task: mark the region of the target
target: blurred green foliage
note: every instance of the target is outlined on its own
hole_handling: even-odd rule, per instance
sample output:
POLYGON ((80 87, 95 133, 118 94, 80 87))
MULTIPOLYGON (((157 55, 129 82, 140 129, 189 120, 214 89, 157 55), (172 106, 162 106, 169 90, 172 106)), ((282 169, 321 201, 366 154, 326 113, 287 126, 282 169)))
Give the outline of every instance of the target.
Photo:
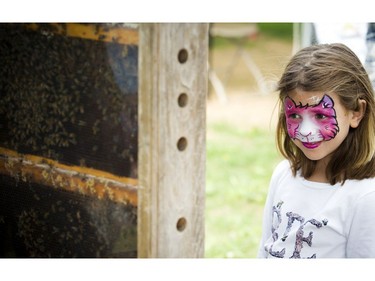
MULTIPOLYGON (((274 38, 287 41, 293 41, 293 23, 256 23, 258 29, 258 33, 257 37, 262 37, 263 40, 267 40, 267 38, 274 38)), ((211 36, 209 42, 210 48, 220 48, 231 47, 234 40, 243 40, 240 38, 226 38, 218 36, 211 36)), ((248 47, 252 47, 258 41, 253 39, 247 40, 245 46, 248 47)), ((232 24, 234 28, 242 24, 232 24)), ((229 22, 226 26, 231 25, 229 22)), ((244 23, 241 25, 245 25, 248 23, 244 23)))
POLYGON ((293 38, 293 23, 257 23, 258 28, 260 33, 263 34, 281 39, 288 40, 292 40, 293 38))

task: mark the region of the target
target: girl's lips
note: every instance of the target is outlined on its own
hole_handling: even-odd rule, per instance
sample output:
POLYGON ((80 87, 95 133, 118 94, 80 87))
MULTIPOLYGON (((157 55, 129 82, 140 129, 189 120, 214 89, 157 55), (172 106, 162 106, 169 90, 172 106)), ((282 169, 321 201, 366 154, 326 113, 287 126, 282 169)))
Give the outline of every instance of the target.
POLYGON ((320 146, 321 142, 310 142, 312 143, 306 142, 302 142, 302 143, 304 146, 305 147, 309 149, 314 149, 320 146))

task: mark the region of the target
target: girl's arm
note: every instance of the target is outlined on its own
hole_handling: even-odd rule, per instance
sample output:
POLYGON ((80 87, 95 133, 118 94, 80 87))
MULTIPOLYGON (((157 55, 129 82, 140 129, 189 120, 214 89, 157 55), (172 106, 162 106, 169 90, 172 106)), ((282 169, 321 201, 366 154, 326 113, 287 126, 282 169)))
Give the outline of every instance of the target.
POLYGON ((267 197, 266 203, 264 209, 263 214, 262 235, 261 240, 259 246, 257 258, 267 258, 267 253, 264 248, 264 244, 267 239, 272 236, 271 230, 272 224, 272 202, 270 192, 267 197))
POLYGON ((346 256, 347 254, 347 258, 375 258, 375 191, 365 195, 358 200, 356 205, 353 211, 353 217, 351 221, 348 238, 346 256))
POLYGON ((267 253, 264 248, 264 244, 268 239, 272 237, 272 232, 273 212, 272 208, 273 208, 274 195, 277 189, 279 184, 279 180, 290 168, 288 161, 285 160, 278 164, 273 173, 270 181, 268 194, 267 197, 263 213, 263 220, 262 235, 258 251, 258 258, 267 258, 267 253))

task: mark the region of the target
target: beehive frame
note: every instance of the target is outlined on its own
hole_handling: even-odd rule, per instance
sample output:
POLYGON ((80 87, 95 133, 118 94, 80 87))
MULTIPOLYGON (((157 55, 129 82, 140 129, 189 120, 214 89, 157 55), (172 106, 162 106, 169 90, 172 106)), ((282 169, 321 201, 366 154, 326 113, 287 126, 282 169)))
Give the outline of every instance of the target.
MULTIPOLYGON (((17 214, 17 220, 34 221, 43 226, 36 243, 30 235, 36 230, 25 224, 18 232, 22 237, 28 236, 24 243, 32 243, 29 254, 36 257, 59 256, 124 256, 133 257, 135 252, 139 257, 204 257, 205 141, 205 119, 207 83, 208 24, 138 24, 136 28, 124 29, 122 24, 22 24, 19 30, 41 35, 43 40, 74 38, 86 46, 111 43, 119 59, 126 58, 129 49, 133 53, 138 49, 138 98, 137 113, 131 110, 131 122, 137 121, 134 117, 138 113, 138 144, 138 160, 133 161, 134 154, 123 154, 130 159, 125 169, 106 170, 106 164, 98 162, 98 166, 86 165, 85 161, 77 158, 72 162, 71 146, 74 150, 79 134, 66 134, 65 140, 51 139, 51 146, 44 144, 36 133, 30 135, 38 140, 23 147, 23 131, 18 128, 19 138, 13 138, 8 125, 1 125, 2 144, 0 148, 0 175, 6 182, 7 189, 2 189, 4 207, 8 204, 8 191, 13 201, 19 196, 29 201, 27 210, 17 214), (116 216, 122 212, 126 212, 108 235, 114 239, 109 250, 105 242, 98 251, 89 241, 95 241, 95 234, 85 233, 76 226, 52 225, 50 219, 84 222, 83 214, 79 209, 86 197, 97 220, 117 220, 116 216), (56 237, 61 245, 70 241, 72 245, 60 252, 59 248, 51 250, 47 249, 56 237), (74 253, 74 246, 84 240, 91 250, 74 253), (116 245, 128 235, 130 239, 125 247, 116 245), (44 243, 42 237, 47 238, 49 231, 54 234, 44 243), (64 197, 72 206, 64 206, 64 197), (105 211, 105 218, 100 217, 100 210, 105 211), (60 156, 54 152, 54 147, 59 149, 60 156), (13 183, 17 191, 11 191, 13 183), (37 148, 40 143, 44 145, 41 149, 37 148), (54 198, 51 203, 48 198, 54 198)), ((99 127, 101 121, 76 119, 92 107, 79 105, 68 118, 54 119, 58 124, 47 124, 44 118, 38 119, 42 123, 36 123, 46 135, 56 126, 58 133, 64 133, 65 123, 77 128, 87 127, 86 138, 95 138, 90 144, 84 155, 95 156, 101 142, 97 131, 108 130, 103 124, 99 127)), ((47 97, 67 98, 63 104, 58 100, 51 105, 57 114, 70 111, 54 108, 56 106, 69 104, 70 92, 65 92, 63 83, 79 84, 91 67, 85 63, 85 70, 77 69, 82 77, 66 76, 60 84, 60 77, 53 80, 60 90, 56 92, 50 88, 47 97)), ((33 85, 35 93, 30 94, 26 89, 26 101, 21 94, 18 100, 27 103, 29 98, 39 97, 35 94, 52 86, 41 75, 33 85)), ((7 105, 12 105, 6 99, 12 98, 11 92, 5 92, 0 115, 8 121, 19 111, 7 111, 7 105)), ((105 119, 112 112, 109 103, 106 107, 99 104, 95 112, 105 119)), ((77 97, 90 95, 92 90, 73 88, 77 97)), ((52 49, 44 49, 55 54, 62 46, 65 53, 65 47, 56 43, 52 49)), ((43 52, 38 55, 39 64, 44 64, 43 52)), ((116 103, 116 114, 122 113, 117 106, 128 99, 116 103)), ((116 97, 120 92, 114 92, 106 98, 116 97)), ((110 134, 117 142, 126 141, 110 134)), ((33 63, 40 73, 47 73, 40 70, 40 65, 33 63)), ((4 216, 0 212, 0 224, 4 223, 4 216)), ((134 135, 134 128, 124 127, 130 132, 134 135)), ((134 141, 135 136, 123 135, 134 141)), ((134 107, 134 100, 130 100, 129 106, 134 107)), ((34 66, 28 65, 31 74, 34 66)), ((118 134, 113 129, 107 133, 118 134)), ((2 44, 11 45, 6 39, 2 44)), ((27 65, 29 56, 24 56, 27 65)), ((3 38, 9 36, 3 31, 3 38)), ((5 47, 5 53, 12 49, 5 47)), ((21 119, 28 126, 27 119, 21 119)), ((102 74, 95 72, 99 79, 102 74)), ((51 117, 45 112, 43 116, 51 117)), ((91 114, 90 118, 99 116, 91 114)), ((105 161, 111 161, 108 156, 105 161)))

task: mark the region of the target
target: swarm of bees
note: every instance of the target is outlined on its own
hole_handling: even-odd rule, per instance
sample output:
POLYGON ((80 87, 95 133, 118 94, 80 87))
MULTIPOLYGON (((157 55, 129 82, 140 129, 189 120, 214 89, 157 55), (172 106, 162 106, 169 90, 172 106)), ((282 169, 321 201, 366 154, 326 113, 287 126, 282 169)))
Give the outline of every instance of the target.
MULTIPOLYGON (((91 167, 123 176, 136 177, 137 145, 137 133, 138 129, 137 118, 137 78, 138 45, 127 45, 111 42, 68 37, 55 32, 56 27, 45 24, 40 25, 38 30, 31 30, 22 24, 0 24, 0 61, 2 66, 0 70, 0 146, 24 153, 34 154, 71 164, 91 167)), ((63 30, 64 24, 58 26, 63 30)))
MULTIPOLYGON (((54 25, 42 24, 30 29, 27 24, 0 24, 0 146, 20 153, 36 155, 54 160, 66 164, 93 168, 120 176, 137 178, 137 143, 138 125, 137 121, 138 95, 138 46, 122 44, 99 35, 97 40, 92 40, 66 36, 65 24, 54 25)), ((11 173, 7 176, 0 175, 1 188, 0 225, 0 235, 4 243, 9 243, 2 235, 6 233, 15 233, 10 242, 22 243, 22 256, 39 257, 91 257, 136 256, 136 206, 120 204, 112 201, 108 198, 101 200, 78 193, 51 188, 14 177, 11 173), (13 199, 22 200, 14 205, 13 199)), ((103 30, 103 26, 109 30, 113 25, 97 24, 97 29, 103 30)))
MULTIPOLYGON (((61 190, 54 190, 38 185, 21 183, 17 187, 13 186, 5 189, 16 195, 18 199, 24 203, 21 209, 13 207, 3 211, 3 225, 8 225, 13 214, 14 222, 17 226, 17 230, 13 229, 14 234, 13 241, 15 251, 13 255, 21 257, 136 257, 137 217, 136 208, 113 202, 109 200, 99 200, 93 197, 84 197, 61 190)), ((4 239, 0 243, 11 243, 4 239)), ((2 225, 0 221, 0 230, 2 225)), ((0 209, 5 208, 3 205, 0 209)))

